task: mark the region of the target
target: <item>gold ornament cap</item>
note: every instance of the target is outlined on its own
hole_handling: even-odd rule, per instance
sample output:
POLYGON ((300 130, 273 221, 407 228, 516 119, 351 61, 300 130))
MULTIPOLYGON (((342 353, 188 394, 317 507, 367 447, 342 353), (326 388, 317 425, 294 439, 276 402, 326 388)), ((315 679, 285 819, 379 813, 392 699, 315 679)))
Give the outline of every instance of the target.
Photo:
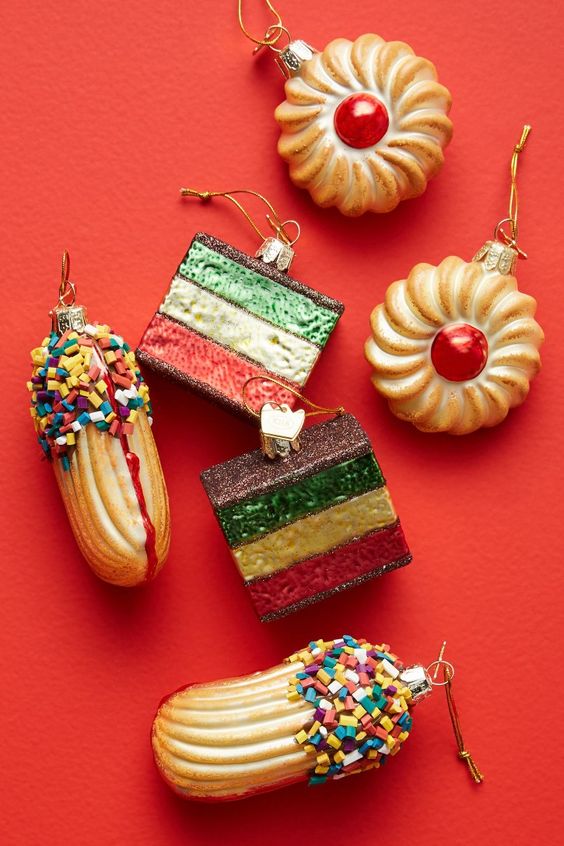
POLYGON ((513 275, 519 254, 517 250, 513 247, 500 241, 494 240, 489 240, 482 246, 474 256, 472 260, 476 262, 483 262, 487 271, 496 271, 503 275, 513 275))

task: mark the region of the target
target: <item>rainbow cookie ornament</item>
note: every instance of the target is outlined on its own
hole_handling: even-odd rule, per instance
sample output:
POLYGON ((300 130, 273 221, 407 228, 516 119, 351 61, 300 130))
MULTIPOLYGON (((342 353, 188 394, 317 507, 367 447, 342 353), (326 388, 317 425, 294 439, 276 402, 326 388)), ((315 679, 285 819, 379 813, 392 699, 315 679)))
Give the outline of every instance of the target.
POLYGON ((254 191, 204 192, 183 189, 183 194, 208 199, 212 196, 224 196, 243 213, 263 242, 254 258, 216 238, 202 233, 196 235, 178 269, 158 310, 151 320, 139 344, 136 355, 142 363, 184 385, 238 414, 247 414, 242 398, 242 387, 251 377, 255 377, 252 386, 253 402, 258 406, 271 399, 293 406, 295 395, 272 381, 271 376, 296 389, 304 386, 344 309, 341 303, 293 279, 287 272, 294 256, 293 243, 286 231, 295 221, 280 221, 269 201, 254 191), (267 219, 275 234, 273 238, 264 236, 233 194, 252 194, 264 202, 270 211, 267 219))
POLYGON ((133 352, 124 340, 107 325, 86 322, 85 308, 75 305, 75 284, 69 281, 69 257, 65 251, 58 305, 52 311, 52 331, 31 354, 33 369, 28 385, 31 395, 31 414, 43 454, 50 460, 77 543, 94 572, 101 578, 116 585, 133 586, 152 579, 164 564, 169 549, 170 527, 167 493, 151 428, 152 412, 148 388, 140 372, 133 352))
POLYGON ((289 166, 290 176, 295 185, 308 191, 315 202, 322 207, 336 206, 343 215, 358 216, 370 211, 380 213, 392 211, 402 200, 418 197, 425 191, 428 181, 440 171, 444 160, 443 150, 451 140, 452 125, 448 115, 451 103, 450 92, 438 82, 435 67, 430 61, 415 55, 411 47, 400 41, 387 42, 375 33, 364 34, 353 41, 343 38, 334 39, 320 53, 302 40, 292 40, 278 13, 267 0, 267 5, 275 19, 262 38, 253 37, 243 23, 242 4, 239 0, 239 23, 244 34, 257 45, 255 51, 267 47, 274 51, 278 65, 286 78, 285 100, 274 113, 281 130, 277 151, 289 166))
POLYGON ((397 755, 411 734, 413 706, 429 694, 435 684, 444 685, 460 758, 465 761, 476 784, 484 779, 465 747, 452 695, 453 666, 442 655, 426 669, 418 665, 405 667, 387 644, 375 644, 345 635, 337 640, 315 640, 273 668, 246 676, 184 687, 162 700, 151 729, 154 760, 164 781, 182 798, 210 801, 234 800, 308 780, 310 786, 385 766, 397 755), (443 681, 437 681, 438 668, 443 667, 443 681))
POLYGON ((414 266, 407 278, 395 282, 388 288, 384 301, 373 310, 370 318, 372 333, 365 346, 365 354, 373 369, 372 381, 377 391, 385 397, 393 414, 426 432, 444 432, 459 435, 499 424, 512 408, 524 403, 532 380, 540 368, 539 350, 545 338, 542 329, 535 319, 536 299, 520 291, 513 273, 517 259, 527 257, 518 246, 518 205, 516 179, 518 157, 525 145, 530 129, 526 125, 511 159, 511 190, 508 216, 496 226, 493 240, 487 242, 469 263, 456 256, 447 257, 437 267, 424 263, 414 266))
POLYGON ((333 594, 410 563, 411 555, 382 473, 366 434, 356 419, 341 409, 328 410, 312 404, 315 413, 338 413, 332 420, 301 430, 306 415, 303 409, 294 411, 284 404, 268 402, 255 415, 261 419, 261 449, 242 455, 204 471, 201 475, 203 485, 258 616, 263 621, 273 620, 333 594))

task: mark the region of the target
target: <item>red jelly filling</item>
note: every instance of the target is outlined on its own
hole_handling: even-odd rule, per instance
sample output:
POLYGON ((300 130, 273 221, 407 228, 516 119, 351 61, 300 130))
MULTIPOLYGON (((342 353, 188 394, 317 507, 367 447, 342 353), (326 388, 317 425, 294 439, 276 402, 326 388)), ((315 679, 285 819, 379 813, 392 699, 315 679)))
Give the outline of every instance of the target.
POLYGON ((389 124, 389 118, 387 110, 383 103, 374 95, 367 93, 357 93, 347 97, 340 103, 335 112, 334 119, 335 130, 342 141, 353 148, 365 148, 375 145, 386 134, 389 124))
POLYGON ((431 358, 436 371, 444 378, 450 381, 461 382, 475 378, 483 369, 487 361, 488 353, 488 344, 485 335, 477 328, 465 323, 447 325, 435 335, 431 350, 431 358))

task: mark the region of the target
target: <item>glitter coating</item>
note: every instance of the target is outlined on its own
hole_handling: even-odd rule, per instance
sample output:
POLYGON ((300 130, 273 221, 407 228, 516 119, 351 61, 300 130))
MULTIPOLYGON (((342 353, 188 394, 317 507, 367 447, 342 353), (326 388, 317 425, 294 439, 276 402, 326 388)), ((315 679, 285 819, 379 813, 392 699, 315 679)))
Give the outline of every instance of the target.
POLYGON ((338 319, 339 313, 335 310, 323 307, 308 297, 235 262, 198 241, 194 241, 179 268, 179 274, 234 304, 242 307, 253 314, 287 331, 300 336, 320 346, 324 346, 338 319))
POLYGON ((392 524, 397 518, 387 487, 382 487, 315 514, 306 517, 256 540, 231 551, 243 578, 247 580, 275 572, 305 559, 323 554, 335 547, 345 544, 374 530, 392 524))
POLYGON ((267 461, 260 449, 241 455, 203 471, 201 475, 202 481, 214 510, 226 508, 238 502, 291 485, 335 465, 372 452, 370 441, 357 420, 351 414, 345 414, 303 430, 300 435, 302 450, 292 455, 290 460, 276 461, 267 461))
POLYGON ((247 582, 246 586, 258 615, 262 621, 269 621, 288 614, 340 591, 359 585, 375 577, 408 564, 411 558, 401 525, 398 521, 393 525, 372 533, 323 555, 301 562, 264 578, 247 582))
POLYGON ((368 454, 359 458, 344 462, 287 487, 253 498, 218 511, 218 519, 228 542, 232 547, 279 528, 303 517, 331 507, 345 501, 350 497, 359 495, 383 485, 384 480, 373 454, 368 454))

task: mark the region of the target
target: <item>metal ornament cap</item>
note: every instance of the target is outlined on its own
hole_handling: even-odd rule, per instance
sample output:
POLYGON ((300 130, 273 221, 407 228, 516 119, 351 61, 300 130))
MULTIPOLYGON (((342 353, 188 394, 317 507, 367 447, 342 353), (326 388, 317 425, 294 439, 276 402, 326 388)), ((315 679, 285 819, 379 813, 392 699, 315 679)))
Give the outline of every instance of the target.
POLYGON ((399 680, 411 691, 413 703, 417 703, 431 694, 433 687, 431 679, 425 668, 420 665, 413 665, 404 669, 399 676, 399 680))
POLYGON ((518 253, 514 248, 499 241, 489 240, 477 251, 472 260, 475 262, 483 262, 487 271, 496 271, 503 275, 512 275, 514 274, 518 253))
POLYGON ((262 407, 260 416, 261 434, 261 443, 264 454, 271 459, 288 456, 292 450, 298 452, 300 448, 299 435, 303 427, 305 419, 305 411, 301 409, 294 411, 286 404, 267 403, 262 407))
POLYGON ((62 334, 67 331, 74 331, 81 332, 84 328, 86 324, 86 309, 82 306, 70 306, 61 305, 54 307, 51 313, 54 330, 62 334))
POLYGON ((293 40, 278 55, 276 61, 283 74, 287 77, 291 77, 299 73, 303 63, 311 59, 317 51, 303 40, 293 40))
POLYGON ((254 256, 261 259, 266 264, 274 264, 279 271, 284 272, 288 271, 294 258, 295 253, 292 247, 275 237, 267 237, 264 241, 254 256))

